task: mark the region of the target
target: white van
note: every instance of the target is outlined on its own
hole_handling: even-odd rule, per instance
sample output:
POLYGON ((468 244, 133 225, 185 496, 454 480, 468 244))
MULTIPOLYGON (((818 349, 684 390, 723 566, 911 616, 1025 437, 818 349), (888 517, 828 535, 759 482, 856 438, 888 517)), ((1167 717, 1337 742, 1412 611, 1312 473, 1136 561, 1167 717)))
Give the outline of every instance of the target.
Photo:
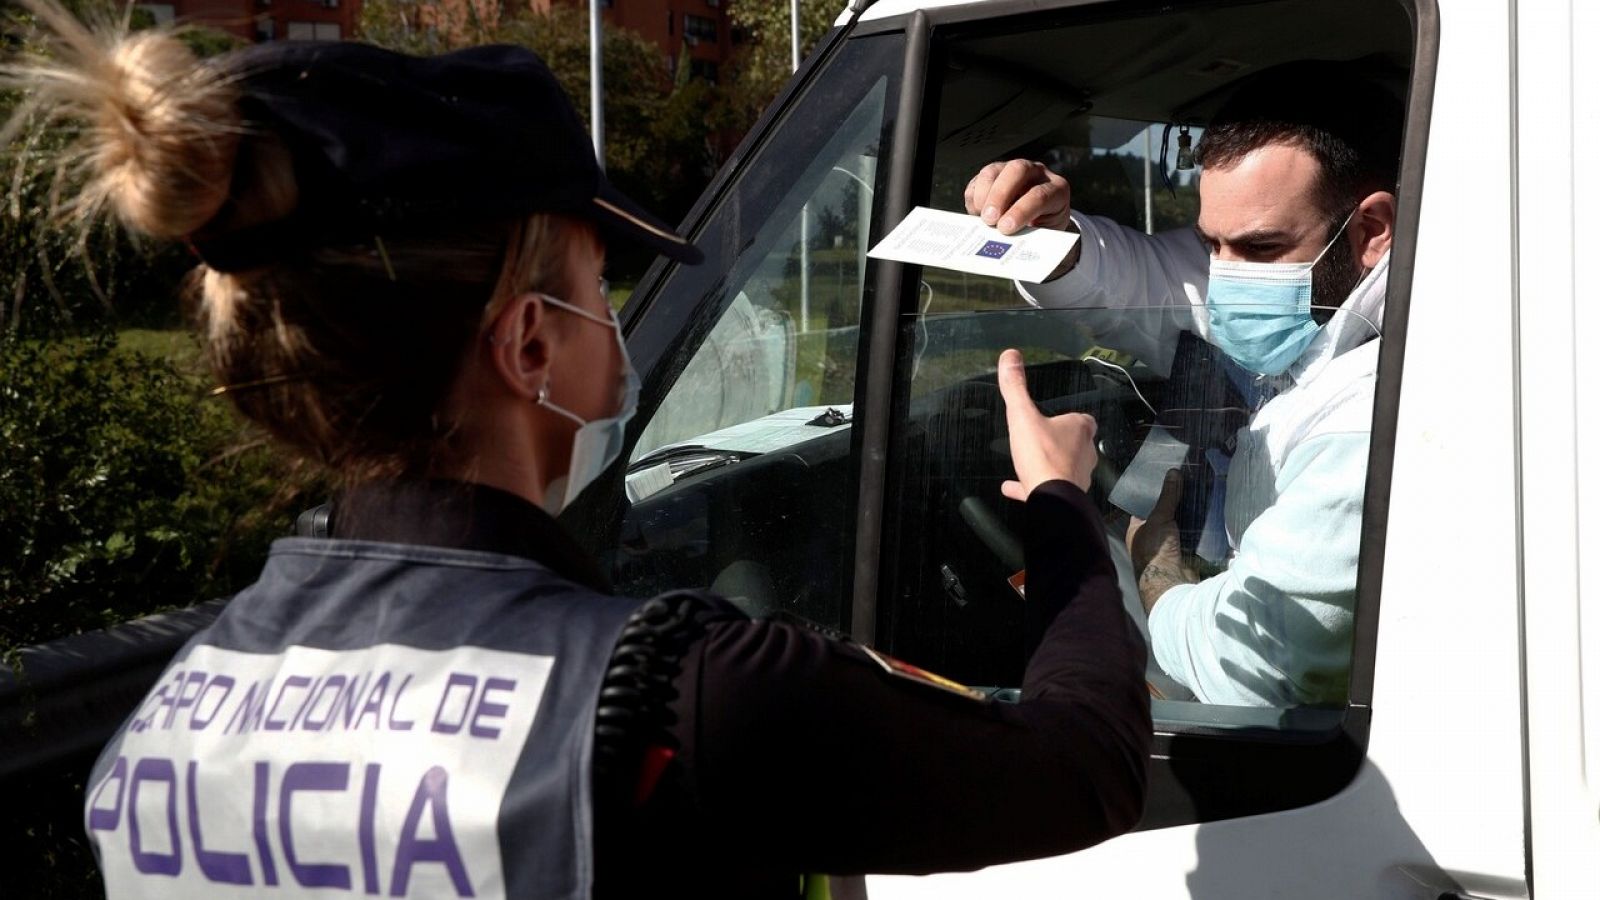
MULTIPOLYGON (((1220 429, 1232 412, 1205 363, 1159 372, 1135 356, 1099 344, 1083 310, 1035 309, 1005 281, 869 259, 865 251, 917 205, 961 210, 964 184, 984 162, 1020 156, 1043 160, 1072 181, 1074 206, 1151 232, 1193 224, 1195 173, 1177 166, 1176 138, 1197 135, 1236 81, 1277 63, 1316 58, 1361 64, 1407 102, 1398 215, 1372 418, 1348 696, 1340 703, 1277 709, 1199 703, 1156 667, 1149 672, 1157 730, 1147 810, 1136 832, 1078 854, 957 874, 834 880, 834 897, 909 898, 1600 898, 1600 549, 1597 385, 1600 296, 1580 295, 1581 263, 1600 247, 1600 181, 1581 170, 1600 154, 1600 3, 1589 0, 879 0, 854 0, 685 222, 708 258, 697 268, 657 263, 621 316, 643 385, 623 479, 601 479, 563 518, 603 556, 618 590, 640 596, 695 584, 715 588, 755 611, 830 625, 918 665, 1008 698, 1038 637, 1012 579, 1021 567, 1019 508, 999 495, 1010 466, 993 367, 1002 348, 1024 350, 1031 390, 1047 410, 1088 410, 1099 420, 1102 462, 1091 493, 1112 519, 1109 494, 1156 424, 1177 405, 1220 429)), ((184 639, 216 613, 215 603, 21 651, 28 679, 0 670, 0 779, 17 792, 51 772, 81 772, 184 639)))
POLYGON ((1019 567, 1014 511, 997 494, 1006 463, 992 367, 1001 348, 1024 348, 1034 391, 1053 409, 1085 409, 1100 418, 1108 488, 1145 436, 1160 398, 1184 387, 1096 344, 1070 311, 1032 309, 1005 282, 866 259, 865 250, 917 204, 961 210, 961 188, 982 163, 1019 156, 1045 160, 1073 182, 1073 205, 1152 232, 1193 222, 1193 175, 1171 165, 1165 126, 1200 128, 1237 78, 1299 58, 1357 61, 1407 100, 1398 229, 1381 340, 1348 702, 1330 707, 1280 709, 1210 706, 1161 691, 1148 809, 1139 831, 1080 854, 959 874, 836 882, 835 892, 897 897, 1600 898, 1600 555, 1597 551, 1596 357, 1582 348, 1600 333, 1600 297, 1580 295, 1581 263, 1600 243, 1600 185, 1581 170, 1600 150, 1600 4, 1579 0, 1105 0, 855 1, 753 133, 686 223, 708 254, 706 266, 655 268, 625 310, 631 353, 646 381, 625 496, 592 496, 576 514, 609 556, 620 587, 637 592, 707 583, 755 607, 834 624, 901 657, 970 684, 1014 688, 1029 646, 1022 600, 1005 581, 1019 567))

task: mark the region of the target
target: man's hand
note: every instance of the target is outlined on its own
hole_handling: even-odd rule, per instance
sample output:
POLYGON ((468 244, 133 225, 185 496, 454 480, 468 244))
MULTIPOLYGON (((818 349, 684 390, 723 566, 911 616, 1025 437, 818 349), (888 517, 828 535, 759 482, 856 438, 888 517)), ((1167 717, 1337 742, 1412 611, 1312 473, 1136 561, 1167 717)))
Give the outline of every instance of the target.
POLYGON ((1182 493, 1182 477, 1176 469, 1166 473, 1161 492, 1148 519, 1131 518, 1125 540, 1131 556, 1143 607, 1148 615, 1160 597, 1173 586, 1197 581, 1184 565, 1175 514, 1182 493))
POLYGON ((988 164, 972 178, 965 191, 965 203, 968 214, 979 215, 983 222, 1007 234, 1029 225, 1065 230, 1070 226, 1070 187, 1068 182, 1040 162, 1020 160, 988 164))
POLYGON ((1014 349, 1007 349, 1000 356, 997 377, 1006 408, 1011 454, 1017 478, 1002 484, 1002 493, 1013 500, 1024 501, 1038 484, 1053 480, 1068 480, 1087 492, 1097 457, 1094 441, 1096 423, 1091 416, 1075 412, 1047 418, 1037 408, 1028 392, 1021 353, 1014 349))

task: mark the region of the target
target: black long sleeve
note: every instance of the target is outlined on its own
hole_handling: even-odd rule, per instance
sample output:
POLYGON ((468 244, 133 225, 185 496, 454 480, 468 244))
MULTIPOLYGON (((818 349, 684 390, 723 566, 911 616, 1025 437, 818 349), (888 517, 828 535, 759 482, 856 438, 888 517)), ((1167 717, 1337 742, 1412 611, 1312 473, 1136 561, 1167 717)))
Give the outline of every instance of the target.
POLYGON ((610 895, 623 884, 613 873, 621 845, 645 840, 649 846, 628 854, 658 886, 657 877, 675 869, 691 894, 750 896, 793 888, 793 873, 925 872, 971 868, 1085 848, 1131 828, 1142 811, 1151 728, 1143 646, 1126 618, 1100 519, 1082 491, 1064 481, 1036 488, 1027 503, 1028 603, 1044 628, 1042 641, 1028 664, 1020 703, 976 701, 888 675, 859 648, 792 625, 758 621, 715 621, 685 658, 677 682, 675 759, 628 829, 604 828, 602 874, 610 895))
MULTIPOLYGON (((1082 848, 1128 829, 1141 813, 1151 729, 1143 644, 1127 621, 1099 517, 1085 494, 1065 481, 1037 487, 1026 505, 1027 630, 1042 636, 1025 672, 1020 704, 975 700, 888 675, 859 648, 797 626, 749 620, 722 602, 675 605, 660 597, 639 607, 693 628, 657 630, 650 619, 614 653, 612 663, 630 686, 615 703, 602 687, 603 727, 626 737, 596 755, 595 896, 793 897, 799 873, 920 872, 970 868, 1082 848), (651 750, 624 764, 638 738, 651 750)), ((526 501, 481 485, 412 481, 365 486, 336 503, 333 527, 339 537, 470 549, 535 558, 566 582, 607 591, 597 569, 553 519, 526 501)))

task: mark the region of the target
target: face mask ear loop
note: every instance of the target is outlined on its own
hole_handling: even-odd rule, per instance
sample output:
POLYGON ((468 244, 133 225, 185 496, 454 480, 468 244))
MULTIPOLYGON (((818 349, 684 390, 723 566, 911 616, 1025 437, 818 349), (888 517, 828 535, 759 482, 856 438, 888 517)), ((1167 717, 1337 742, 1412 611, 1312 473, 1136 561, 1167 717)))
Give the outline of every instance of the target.
POLYGON ((1309 268, 1314 268, 1339 239, 1346 229, 1349 223, 1360 209, 1359 205, 1349 213, 1333 236, 1314 260, 1310 263, 1309 268))
POLYGON ((1367 316, 1357 311, 1340 308, 1336 312, 1342 314, 1346 314, 1354 316, 1364 322, 1374 335, 1380 338, 1383 336, 1380 326, 1367 316))
POLYGON ((584 419, 554 403, 549 400, 549 385, 547 381, 539 390, 535 400, 536 404, 568 419, 577 424, 580 428, 588 424, 584 419))
POLYGON ((614 323, 613 317, 603 318, 571 304, 541 292, 536 292, 542 301, 576 315, 607 327, 612 327, 614 323))
MULTIPOLYGON (((602 318, 578 307, 542 292, 534 292, 544 302, 609 328, 615 328, 614 318, 602 318)), ((549 400, 549 381, 539 388, 535 403, 573 422, 581 428, 586 426, 590 423, 572 412, 549 400)))

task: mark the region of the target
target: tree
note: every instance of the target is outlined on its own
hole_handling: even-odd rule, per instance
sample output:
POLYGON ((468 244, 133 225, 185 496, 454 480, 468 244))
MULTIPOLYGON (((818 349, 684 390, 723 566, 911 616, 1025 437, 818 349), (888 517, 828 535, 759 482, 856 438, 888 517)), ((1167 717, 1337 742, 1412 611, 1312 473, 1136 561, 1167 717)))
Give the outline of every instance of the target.
MULTIPOLYGON (((587 124, 589 108, 589 37, 586 12, 576 7, 559 6, 542 13, 503 7, 493 0, 376 0, 363 6, 359 33, 362 38, 385 47, 415 53, 440 53, 486 43, 509 43, 531 48, 543 58, 587 124)), ((641 167, 652 152, 673 87, 665 58, 653 43, 633 31, 607 26, 602 31, 603 73, 605 87, 606 167, 629 172, 641 167)))
POLYGON ((225 402, 204 398, 209 380, 175 357, 151 355, 124 347, 112 335, 0 342, 0 630, 0 652, 237 590, 254 577, 269 540, 281 534, 289 511, 281 507, 305 481, 290 464, 269 452, 260 434, 241 444, 239 422, 225 402))
MULTIPOLYGON (((727 98, 737 131, 747 130, 773 100, 792 74, 791 4, 767 0, 731 0, 727 14, 737 34, 742 35, 727 98)), ((829 29, 841 5, 835 0, 800 0, 801 58, 805 58, 829 29)))
POLYGON ((471 0, 364 0, 356 28, 358 38, 392 50, 421 55, 437 54, 481 43, 498 27, 500 5, 496 2, 486 8, 471 0))
MULTIPOLYGON (((619 188, 670 220, 684 214, 709 179, 713 161, 706 135, 716 130, 714 89, 706 83, 688 78, 686 70, 671 78, 667 59, 653 42, 633 31, 606 25, 602 32, 605 127, 605 160, 608 176, 619 188)), ((483 43, 507 43, 529 47, 544 59, 587 125, 589 117, 590 52, 587 12, 579 7, 560 6, 538 13, 523 6, 498 5, 490 0, 368 0, 362 10, 360 37, 383 46, 414 53, 438 53, 483 43)), ((631 268, 623 250, 622 274, 648 261, 640 257, 631 268)))
MULTIPOLYGON (((602 32, 606 165, 609 172, 632 173, 648 167, 656 152, 656 141, 673 87, 667 60, 654 43, 634 31, 606 26, 602 32)), ((497 39, 526 46, 540 54, 560 82, 587 126, 589 122, 590 75, 590 48, 587 13, 578 7, 560 6, 542 14, 525 15, 506 20, 496 34, 497 39)))

